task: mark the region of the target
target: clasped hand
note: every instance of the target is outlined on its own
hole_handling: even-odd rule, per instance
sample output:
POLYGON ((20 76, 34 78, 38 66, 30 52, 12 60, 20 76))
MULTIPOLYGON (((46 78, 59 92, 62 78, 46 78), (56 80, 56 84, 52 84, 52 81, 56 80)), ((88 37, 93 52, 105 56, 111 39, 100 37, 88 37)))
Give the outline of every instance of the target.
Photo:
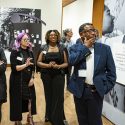
POLYGON ((55 61, 51 61, 49 64, 49 66, 50 68, 59 69, 60 67, 58 64, 57 65, 55 61))
POLYGON ((32 58, 27 58, 26 63, 25 61, 26 66, 29 66, 34 64, 31 62, 32 58))

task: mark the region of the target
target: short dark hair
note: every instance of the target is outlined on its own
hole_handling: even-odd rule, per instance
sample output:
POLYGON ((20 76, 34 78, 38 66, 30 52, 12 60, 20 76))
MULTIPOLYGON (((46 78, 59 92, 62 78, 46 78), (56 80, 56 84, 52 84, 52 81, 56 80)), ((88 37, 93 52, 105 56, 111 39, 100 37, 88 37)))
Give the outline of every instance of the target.
POLYGON ((86 23, 82 24, 79 28, 79 34, 83 31, 84 31, 86 25, 94 25, 91 23, 86 23))

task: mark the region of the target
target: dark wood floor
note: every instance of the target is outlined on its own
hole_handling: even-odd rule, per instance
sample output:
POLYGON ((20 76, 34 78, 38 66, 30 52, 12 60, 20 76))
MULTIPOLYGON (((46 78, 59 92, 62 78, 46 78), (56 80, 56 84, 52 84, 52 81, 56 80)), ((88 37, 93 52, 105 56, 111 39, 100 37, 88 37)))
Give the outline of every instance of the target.
MULTIPOLYGON (((44 117, 45 107, 44 92, 41 79, 40 80, 40 76, 41 75, 37 74, 35 76, 35 85, 37 101, 37 115, 34 116, 35 125, 52 125, 49 123, 44 123, 44 117)), ((69 125, 78 125, 77 119, 74 106, 72 94, 70 94, 66 89, 65 92, 65 111, 66 117, 69 123, 69 125)), ((1 125, 14 125, 14 123, 9 120, 9 97, 7 102, 8 103, 6 103, 2 106, 2 110, 3 116, 1 125)), ((103 125, 114 125, 106 119, 107 118, 102 117, 103 121, 103 125)), ((10 68, 7 68, 6 74, 7 76, 7 85, 9 89, 9 82, 8 84, 10 72, 10 68)), ((23 118, 22 123, 25 125, 26 125, 26 118, 27 114, 25 114, 27 113, 23 114, 23 118)))

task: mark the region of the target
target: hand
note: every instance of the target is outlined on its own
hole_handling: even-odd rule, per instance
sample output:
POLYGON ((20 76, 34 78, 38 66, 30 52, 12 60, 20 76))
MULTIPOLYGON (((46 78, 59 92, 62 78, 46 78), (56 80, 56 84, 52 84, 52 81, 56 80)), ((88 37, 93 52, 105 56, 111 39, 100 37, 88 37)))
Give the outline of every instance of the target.
POLYGON ((95 42, 95 38, 92 38, 88 39, 85 37, 84 41, 84 45, 89 48, 92 47, 92 46, 95 42))
POLYGON ((55 65, 57 63, 54 61, 49 62, 52 64, 50 65, 55 65))
POLYGON ((26 63, 25 61, 26 66, 35 65, 31 62, 32 58, 27 58, 26 63))
POLYGON ((54 65, 57 63, 55 61, 51 61, 48 66, 49 68, 53 68, 53 64, 54 65))
POLYGON ((60 69, 60 66, 58 64, 54 64, 51 66, 55 69, 60 69))
POLYGON ((34 80, 35 79, 31 78, 28 85, 30 87, 34 85, 34 80))
POLYGON ((0 60, 0 64, 1 66, 4 62, 0 60))
POLYGON ((47 63, 47 68, 52 68, 52 63, 50 61, 48 65, 47 63))

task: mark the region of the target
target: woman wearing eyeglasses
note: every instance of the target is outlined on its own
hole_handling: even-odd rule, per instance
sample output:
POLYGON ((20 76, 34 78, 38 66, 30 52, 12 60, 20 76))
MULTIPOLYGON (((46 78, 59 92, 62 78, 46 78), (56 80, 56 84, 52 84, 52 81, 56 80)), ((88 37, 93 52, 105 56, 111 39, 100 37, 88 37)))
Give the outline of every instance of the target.
POLYGON ((29 125, 34 125, 33 119, 32 115, 36 114, 36 98, 34 84, 34 70, 35 72, 34 60, 31 43, 29 41, 29 36, 25 33, 19 33, 14 44, 14 46, 10 56, 11 69, 10 82, 10 119, 11 121, 15 121, 15 125, 22 125, 21 121, 22 119, 22 113, 25 112, 29 112, 27 116, 27 121, 29 125))
POLYGON ((41 68, 41 78, 43 82, 44 89, 45 95, 46 105, 45 122, 49 121, 53 124, 51 125, 64 125, 64 111, 63 107, 64 103, 64 90, 65 78, 65 74, 64 70, 68 65, 67 60, 67 56, 65 50, 65 48, 59 43, 60 41, 60 33, 56 30, 48 30, 45 37, 46 43, 46 44, 42 46, 41 53, 40 53, 37 61, 37 65, 41 68))

